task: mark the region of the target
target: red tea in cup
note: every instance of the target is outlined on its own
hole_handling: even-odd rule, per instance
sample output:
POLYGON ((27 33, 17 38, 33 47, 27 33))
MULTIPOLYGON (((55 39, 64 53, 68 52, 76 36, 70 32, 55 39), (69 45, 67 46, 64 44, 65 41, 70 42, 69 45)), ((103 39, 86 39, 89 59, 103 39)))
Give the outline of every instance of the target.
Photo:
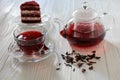
POLYGON ((37 53, 44 45, 44 36, 41 32, 33 30, 33 32, 31 29, 30 31, 26 31, 22 32, 21 33, 17 35, 15 39, 20 49, 27 55, 33 55, 37 53))

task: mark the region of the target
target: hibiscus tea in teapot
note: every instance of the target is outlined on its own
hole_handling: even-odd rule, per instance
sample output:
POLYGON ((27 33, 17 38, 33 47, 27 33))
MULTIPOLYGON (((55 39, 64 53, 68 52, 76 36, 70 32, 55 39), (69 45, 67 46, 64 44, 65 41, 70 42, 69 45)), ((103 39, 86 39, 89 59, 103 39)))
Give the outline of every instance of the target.
MULTIPOLYGON (((94 30, 88 33, 84 33, 73 30, 74 28, 74 23, 70 23, 69 28, 66 28, 59 33, 65 38, 67 38, 68 42, 69 40, 70 45, 73 45, 77 47, 87 47, 99 44, 104 38, 105 34, 104 29, 101 24, 97 23, 94 24, 94 30)), ((79 26, 79 30, 80 29, 85 25, 83 24, 79 26)), ((89 25, 88 26, 89 28, 89 25)))

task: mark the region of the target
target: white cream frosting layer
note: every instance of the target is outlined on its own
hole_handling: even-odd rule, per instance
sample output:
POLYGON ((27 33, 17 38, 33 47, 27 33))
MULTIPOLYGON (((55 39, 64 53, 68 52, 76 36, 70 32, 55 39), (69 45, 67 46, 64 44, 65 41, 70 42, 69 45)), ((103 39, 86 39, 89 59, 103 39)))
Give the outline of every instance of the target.
POLYGON ((36 11, 32 10, 28 11, 29 10, 24 10, 20 12, 22 13, 20 14, 29 14, 36 13, 40 14, 40 11, 36 11))
POLYGON ((25 20, 40 20, 42 18, 38 17, 23 17, 20 19, 25 20))

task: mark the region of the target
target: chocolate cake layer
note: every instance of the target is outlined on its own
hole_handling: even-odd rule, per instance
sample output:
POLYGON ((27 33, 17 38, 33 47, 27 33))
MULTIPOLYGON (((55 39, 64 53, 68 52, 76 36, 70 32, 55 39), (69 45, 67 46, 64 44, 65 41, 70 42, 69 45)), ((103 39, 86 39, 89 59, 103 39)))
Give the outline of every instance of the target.
POLYGON ((21 14, 22 17, 40 17, 40 14, 21 14))
POLYGON ((40 20, 21 20, 21 22, 26 23, 38 23, 42 21, 40 20))
POLYGON ((21 10, 40 10, 39 6, 33 6, 35 7, 31 6, 21 6, 21 10))

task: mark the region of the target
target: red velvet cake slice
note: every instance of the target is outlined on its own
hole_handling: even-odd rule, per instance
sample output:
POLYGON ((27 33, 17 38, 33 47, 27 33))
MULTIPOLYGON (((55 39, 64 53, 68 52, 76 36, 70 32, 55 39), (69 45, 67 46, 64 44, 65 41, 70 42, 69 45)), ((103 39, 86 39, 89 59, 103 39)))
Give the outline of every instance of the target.
POLYGON ((21 12, 21 21, 24 23, 37 23, 41 22, 40 8, 38 3, 34 1, 29 1, 27 2, 26 2, 20 5, 22 6, 20 6, 21 12))

